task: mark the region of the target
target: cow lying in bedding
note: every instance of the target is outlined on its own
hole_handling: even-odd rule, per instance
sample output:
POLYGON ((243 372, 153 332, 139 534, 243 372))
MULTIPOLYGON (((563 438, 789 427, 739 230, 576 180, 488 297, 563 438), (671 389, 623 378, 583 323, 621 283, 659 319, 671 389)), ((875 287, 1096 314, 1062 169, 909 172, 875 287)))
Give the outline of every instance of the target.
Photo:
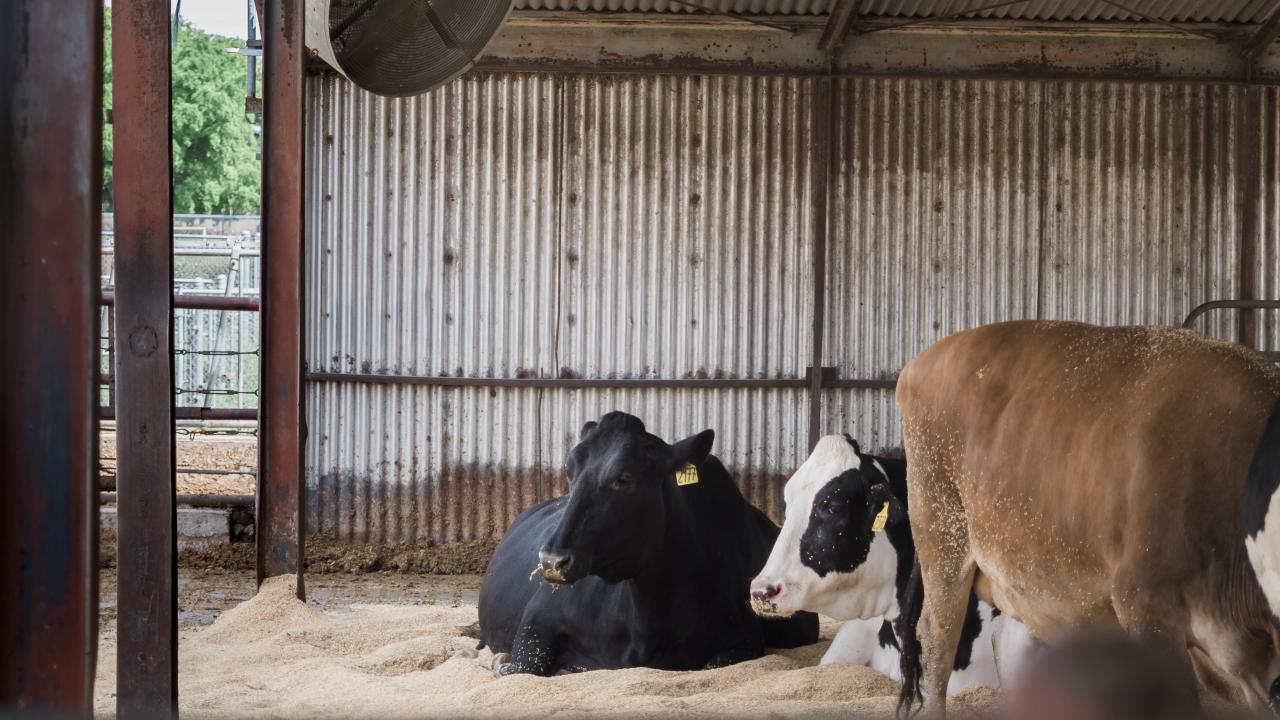
POLYGON ((570 494, 529 507, 514 521, 490 562, 479 596, 481 643, 511 657, 497 668, 498 674, 525 673, 548 676, 558 671, 637 667, 686 670, 724 665, 760 657, 766 647, 785 648, 814 643, 818 638, 818 617, 806 612, 787 618, 759 618, 750 609, 747 584, 763 563, 779 530, 766 516, 746 501, 721 463, 710 452, 715 435, 710 429, 672 445, 647 432, 639 418, 616 411, 585 425, 567 463, 571 481, 570 494))
MULTIPOLYGON (((786 518, 766 566, 751 584, 752 606, 764 617, 783 617, 805 609, 845 621, 821 663, 850 662, 867 666, 901 681, 899 645, 892 624, 904 606, 920 599, 907 596, 916 552, 907 516, 906 465, 904 461, 861 454, 857 443, 849 436, 825 436, 785 486, 786 518)), ((953 693, 975 684, 1000 689, 1034 643, 1025 626, 971 595, 948 693, 953 693)))

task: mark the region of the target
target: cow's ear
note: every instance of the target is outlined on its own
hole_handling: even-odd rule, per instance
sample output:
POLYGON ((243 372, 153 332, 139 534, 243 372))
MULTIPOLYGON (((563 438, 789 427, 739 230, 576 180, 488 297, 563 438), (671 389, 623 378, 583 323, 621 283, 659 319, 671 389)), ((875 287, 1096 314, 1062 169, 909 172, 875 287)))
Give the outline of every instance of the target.
POLYGON ((853 449, 856 454, 861 455, 861 451, 859 446, 856 440, 852 436, 845 432, 844 437, 853 449))
POLYGON ((885 503, 888 503, 889 510, 886 523, 886 527, 895 525, 907 519, 907 508, 902 502, 892 491, 888 483, 884 482, 878 482, 871 485, 867 493, 867 500, 869 508, 877 514, 883 510, 885 503))
POLYGON ((672 454, 673 468, 678 469, 688 463, 697 465, 703 461, 711 451, 715 435, 713 430, 708 429, 680 441, 672 446, 672 454))
POLYGON ((597 427, 597 423, 594 421, 587 421, 582 427, 579 434, 579 441, 585 441, 589 434, 597 427))

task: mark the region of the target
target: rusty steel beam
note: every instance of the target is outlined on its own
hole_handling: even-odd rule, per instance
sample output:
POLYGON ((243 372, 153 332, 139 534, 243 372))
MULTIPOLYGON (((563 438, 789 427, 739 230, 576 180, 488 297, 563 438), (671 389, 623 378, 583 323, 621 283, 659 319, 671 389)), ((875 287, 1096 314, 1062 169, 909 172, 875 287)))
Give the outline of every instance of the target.
POLYGON ((6 380, 0 412, 0 715, 88 717, 91 713, 97 630, 96 549, 97 545, 95 375, 98 366, 99 196, 101 181, 101 3, 42 0, 0 1, 0 339, 0 376, 6 380))
POLYGON ((266 0, 264 32, 264 149, 263 154, 261 368, 260 380, 258 506, 256 535, 258 582, 275 575, 296 574, 299 598, 305 597, 303 570, 304 495, 302 456, 304 447, 303 380, 303 114, 304 12, 302 0, 266 0))
MULTIPOLYGON (((205 295, 185 295, 179 294, 172 297, 173 308, 185 309, 235 311, 256 312, 260 310, 260 301, 257 297, 205 295)), ((116 291, 103 291, 101 301, 103 306, 114 306, 116 299, 116 291)))
POLYGON ((168 0, 114 0, 112 33, 115 212, 115 319, 120 346, 116 362, 117 413, 118 573, 119 577, 118 622, 116 705, 120 717, 160 717, 177 715, 177 578, 175 482, 173 340, 173 263, 170 119, 170 13, 168 0))
POLYGON ((1246 81, 1252 80, 1259 58, 1275 40, 1280 34, 1280 0, 1277 0, 1270 14, 1257 30, 1245 41, 1243 48, 1243 54, 1245 65, 1245 77, 1246 81))
POLYGON ((681 378, 673 379, 651 378, 622 379, 616 378, 499 378, 420 376, 363 373, 307 372, 307 381, 326 382, 346 382, 370 384, 413 384, 445 387, 575 389, 800 389, 808 387, 808 381, 801 378, 681 378))
POLYGON ((827 239, 829 216, 829 182, 831 175, 831 140, 835 127, 834 79, 828 77, 815 81, 810 104, 810 121, 813 129, 809 149, 809 170, 813 189, 811 266, 814 274, 811 361, 809 369, 809 390, 808 447, 812 452, 822 434, 822 407, 825 400, 824 381, 830 372, 823 368, 825 323, 825 311, 828 300, 826 290, 827 239))
MULTIPOLYGON (((811 388, 814 376, 807 373, 805 378, 639 378, 501 378, 422 376, 364 373, 307 372, 304 378, 311 382, 323 382, 398 385, 416 385, 442 387, 559 389, 566 390, 589 389, 695 389, 718 390, 749 389, 782 389, 803 390, 811 388)), ((827 367, 820 376, 821 388, 894 389, 897 379, 859 378, 840 379, 835 368, 827 367)))
POLYGON ((850 29, 853 25, 857 16, 855 0, 836 0, 818 42, 818 48, 824 52, 829 59, 834 58, 839 52, 844 43, 850 29))

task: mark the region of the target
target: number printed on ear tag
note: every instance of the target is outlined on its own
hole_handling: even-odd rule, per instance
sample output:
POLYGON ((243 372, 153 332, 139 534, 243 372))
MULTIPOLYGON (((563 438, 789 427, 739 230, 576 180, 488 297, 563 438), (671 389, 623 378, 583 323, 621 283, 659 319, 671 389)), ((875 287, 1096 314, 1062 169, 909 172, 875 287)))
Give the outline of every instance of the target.
POLYGON ((886 500, 881 510, 875 518, 872 527, 873 532, 883 532, 886 526, 889 513, 890 505, 886 500))
POLYGON ((695 484, 699 482, 699 478, 697 468, 692 464, 687 464, 676 472, 676 485, 683 486, 695 484))

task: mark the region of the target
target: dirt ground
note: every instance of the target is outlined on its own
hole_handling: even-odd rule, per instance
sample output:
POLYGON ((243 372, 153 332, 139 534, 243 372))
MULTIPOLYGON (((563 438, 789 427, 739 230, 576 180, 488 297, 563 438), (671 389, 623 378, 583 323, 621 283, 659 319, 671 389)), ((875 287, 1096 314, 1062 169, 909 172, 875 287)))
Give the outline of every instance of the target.
MULTIPOLYGON (((309 575, 307 603, 296 601, 291 578, 272 578, 255 597, 251 571, 184 571, 180 578, 180 704, 183 717, 503 717, 667 717, 676 714, 699 717, 802 717, 825 716, 892 717, 898 684, 868 669, 849 665, 817 665, 839 624, 824 621, 821 643, 717 670, 670 672, 642 669, 566 674, 551 678, 493 676, 494 657, 487 649, 476 652, 473 636, 480 577, 388 573, 309 575)), ((102 572, 103 605, 95 711, 100 718, 115 714, 115 573, 102 572)), ((996 693, 978 688, 963 694, 954 705, 964 715, 993 708, 996 693)))
MULTIPOLYGON (((177 492, 199 494, 253 494, 255 485, 254 473, 257 462, 257 437, 245 434, 219 435, 180 432, 176 438, 175 449, 179 471, 177 477, 177 492), (184 469, 215 470, 233 472, 238 474, 216 475, 181 472, 184 469)), ((100 433, 99 446, 100 474, 113 482, 116 472, 116 439, 114 431, 105 430, 100 433)))

